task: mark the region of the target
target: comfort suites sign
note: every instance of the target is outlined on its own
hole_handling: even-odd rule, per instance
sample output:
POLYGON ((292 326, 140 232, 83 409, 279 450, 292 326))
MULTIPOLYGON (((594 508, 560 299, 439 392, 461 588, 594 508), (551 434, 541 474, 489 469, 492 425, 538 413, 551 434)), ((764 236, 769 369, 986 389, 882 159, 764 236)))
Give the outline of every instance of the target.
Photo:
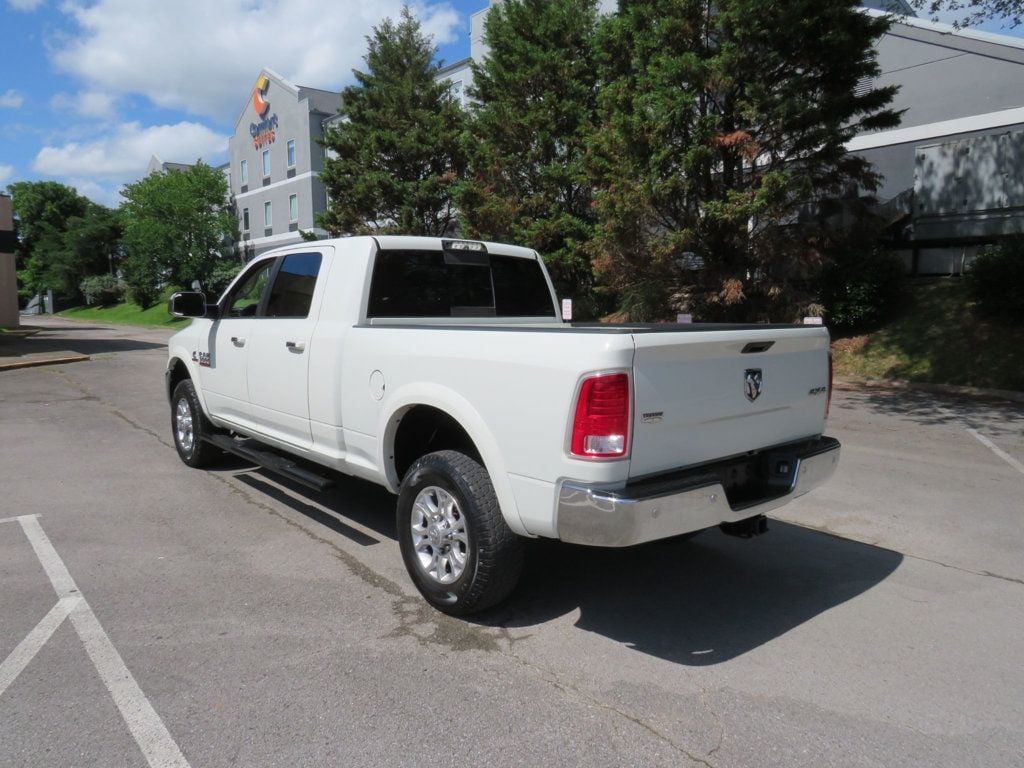
POLYGON ((258 120, 250 124, 250 134, 252 138, 254 148, 259 149, 274 142, 276 138, 276 131, 278 124, 278 118, 276 113, 270 115, 270 102, 267 96, 270 85, 270 79, 265 75, 261 75, 253 89, 251 101, 258 120))

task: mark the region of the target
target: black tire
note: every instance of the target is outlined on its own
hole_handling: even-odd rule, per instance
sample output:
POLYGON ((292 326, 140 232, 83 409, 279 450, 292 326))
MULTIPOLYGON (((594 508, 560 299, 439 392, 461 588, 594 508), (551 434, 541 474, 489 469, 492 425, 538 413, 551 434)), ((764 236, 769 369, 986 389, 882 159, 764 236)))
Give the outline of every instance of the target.
POLYGON ((184 379, 175 387, 171 401, 171 420, 172 434, 177 452, 182 461, 190 467, 199 468, 209 466, 223 456, 223 452, 202 438, 213 433, 215 429, 206 417, 198 400, 193 384, 190 379, 184 379), (191 444, 187 439, 187 434, 179 429, 179 407, 187 411, 191 419, 191 444))
POLYGON ((429 454, 416 461, 403 478, 396 513, 398 539, 404 563, 417 589, 432 606, 449 615, 465 615, 491 607, 506 598, 519 582, 523 563, 523 545, 519 537, 510 530, 504 520, 489 475, 478 461, 460 452, 447 450, 429 454), (448 515, 458 522, 464 521, 464 532, 437 547, 437 543, 446 531, 453 535, 456 527, 435 521, 433 535, 423 513, 439 499, 438 488, 455 500, 448 515), (433 574, 420 558, 436 561, 433 574), (461 557, 463 562, 457 577, 457 562, 461 557), (439 563, 448 554, 446 567, 439 563), (464 557, 459 553, 464 545, 464 557), (443 584, 441 579, 452 579, 443 584))

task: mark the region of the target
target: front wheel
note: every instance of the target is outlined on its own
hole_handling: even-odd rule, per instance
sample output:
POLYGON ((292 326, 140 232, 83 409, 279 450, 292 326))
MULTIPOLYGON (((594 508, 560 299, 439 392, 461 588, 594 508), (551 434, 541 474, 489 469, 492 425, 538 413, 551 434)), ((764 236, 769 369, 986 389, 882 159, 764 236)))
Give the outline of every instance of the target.
POLYGON ((171 425, 176 449, 180 458, 186 465, 197 468, 209 466, 222 455, 221 451, 202 437, 211 433, 214 429, 203 412, 191 380, 185 379, 175 387, 172 397, 171 425))
POLYGON ((396 513, 399 543, 405 565, 416 587, 431 605, 450 615, 465 615, 494 605, 512 593, 521 573, 523 558, 522 542, 508 527, 503 518, 489 476, 480 463, 471 457, 456 451, 439 451, 422 457, 412 465, 402 482, 396 513))

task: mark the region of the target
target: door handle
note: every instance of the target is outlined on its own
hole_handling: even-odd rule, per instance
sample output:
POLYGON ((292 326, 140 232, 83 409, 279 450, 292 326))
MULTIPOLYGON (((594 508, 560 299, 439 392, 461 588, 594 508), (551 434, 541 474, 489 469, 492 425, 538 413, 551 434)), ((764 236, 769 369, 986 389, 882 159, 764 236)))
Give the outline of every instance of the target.
POLYGON ((305 348, 305 342, 286 341, 285 346, 291 351, 298 352, 302 352, 305 348))
POLYGON ((244 337, 240 337, 232 336, 231 341, 234 345, 240 347, 244 347, 246 341, 244 337))

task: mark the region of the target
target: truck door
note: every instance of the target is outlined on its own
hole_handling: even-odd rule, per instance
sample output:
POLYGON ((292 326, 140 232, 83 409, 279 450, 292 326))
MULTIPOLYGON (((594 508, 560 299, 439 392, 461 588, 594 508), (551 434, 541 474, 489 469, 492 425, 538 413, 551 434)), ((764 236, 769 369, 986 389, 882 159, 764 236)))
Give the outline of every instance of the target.
POLYGON ((265 307, 251 327, 248 357, 248 388, 253 420, 263 434, 307 449, 313 444, 309 420, 308 381, 310 350, 325 280, 321 276, 322 254, 318 252, 303 252, 285 255, 273 275, 265 307))
POLYGON ((232 287, 229 294, 222 301, 221 317, 212 325, 206 340, 206 349, 198 351, 200 376, 207 405, 212 415, 243 425, 252 421, 247 386, 247 356, 252 324, 264 300, 275 260, 271 258, 252 264, 232 287))

